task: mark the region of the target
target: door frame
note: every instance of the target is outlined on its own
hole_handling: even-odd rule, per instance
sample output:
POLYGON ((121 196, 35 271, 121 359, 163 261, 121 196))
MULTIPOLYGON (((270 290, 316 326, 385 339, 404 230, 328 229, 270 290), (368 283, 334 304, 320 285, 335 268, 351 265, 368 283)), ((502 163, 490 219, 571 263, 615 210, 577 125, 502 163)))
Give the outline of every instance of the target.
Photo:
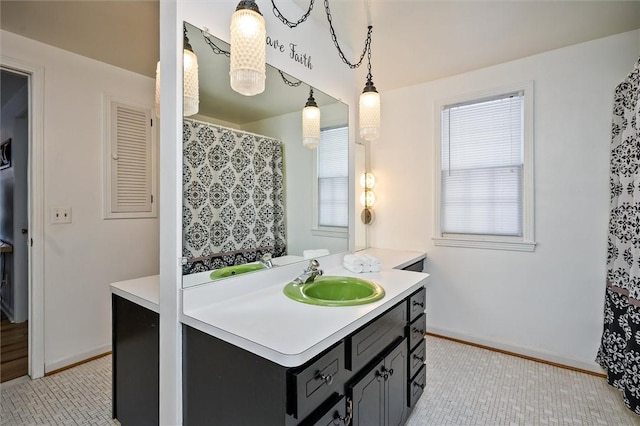
POLYGON ((29 130, 28 165, 28 224, 30 243, 28 249, 29 302, 28 329, 29 336, 28 355, 28 373, 32 380, 44 376, 44 358, 44 70, 42 66, 0 55, 0 67, 29 76, 28 89, 29 97, 28 102, 29 130))

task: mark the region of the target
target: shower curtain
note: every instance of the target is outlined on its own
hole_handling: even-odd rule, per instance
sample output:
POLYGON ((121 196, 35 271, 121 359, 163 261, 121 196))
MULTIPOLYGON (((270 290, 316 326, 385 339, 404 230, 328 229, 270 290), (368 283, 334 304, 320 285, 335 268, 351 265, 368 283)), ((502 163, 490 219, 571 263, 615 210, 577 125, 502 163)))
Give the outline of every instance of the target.
POLYGON ((188 274, 256 261, 267 252, 276 257, 286 254, 282 143, 276 139, 185 118, 183 124, 183 255, 188 261, 183 267, 183 273, 188 274))
POLYGON ((608 382, 622 392, 625 404, 633 411, 640 416, 640 130, 640 58, 634 69, 623 82, 618 85, 615 92, 612 128, 610 176, 610 210, 608 234, 607 263, 607 273, 604 316, 604 328, 596 361, 606 370, 608 382))

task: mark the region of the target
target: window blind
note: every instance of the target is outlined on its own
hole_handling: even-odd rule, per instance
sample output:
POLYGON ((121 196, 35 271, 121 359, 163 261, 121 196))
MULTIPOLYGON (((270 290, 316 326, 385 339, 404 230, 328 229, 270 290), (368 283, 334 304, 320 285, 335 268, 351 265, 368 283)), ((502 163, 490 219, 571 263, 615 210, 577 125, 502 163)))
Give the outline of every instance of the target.
POLYGON ((348 127, 343 127, 321 130, 320 139, 317 151, 318 207, 318 226, 337 227, 348 227, 348 221, 348 127))
POLYGON ((444 106, 441 113, 441 234, 472 234, 514 236, 522 236, 523 230, 522 214, 523 194, 524 95, 519 92, 462 104, 444 106))

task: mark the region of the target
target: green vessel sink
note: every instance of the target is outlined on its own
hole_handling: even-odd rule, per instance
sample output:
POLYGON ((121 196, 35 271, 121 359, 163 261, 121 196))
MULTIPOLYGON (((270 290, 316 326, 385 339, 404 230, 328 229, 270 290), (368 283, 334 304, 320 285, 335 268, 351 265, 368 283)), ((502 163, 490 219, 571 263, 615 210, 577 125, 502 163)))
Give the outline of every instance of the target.
POLYGON ((250 264, 237 265, 225 267, 215 270, 211 272, 210 277, 212 280, 229 277, 237 275, 255 271, 263 269, 262 265, 258 263, 248 263, 250 264))
POLYGON ((286 296, 296 301, 304 303, 322 306, 351 306, 367 304, 377 301, 383 298, 385 294, 384 289, 379 285, 371 281, 353 277, 327 276, 318 276, 313 282, 301 285, 288 284, 284 287, 283 291, 286 296))

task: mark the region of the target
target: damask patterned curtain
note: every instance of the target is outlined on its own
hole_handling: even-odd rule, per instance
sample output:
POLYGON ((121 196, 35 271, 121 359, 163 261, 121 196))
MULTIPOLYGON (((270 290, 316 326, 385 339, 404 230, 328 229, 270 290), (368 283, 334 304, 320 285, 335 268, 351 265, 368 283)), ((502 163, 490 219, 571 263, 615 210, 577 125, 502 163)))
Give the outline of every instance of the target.
POLYGON ((255 261, 267 252, 276 257, 286 254, 286 243, 284 213, 283 164, 281 141, 275 139, 184 118, 183 130, 183 256, 187 258, 187 263, 183 268, 183 273, 187 274, 255 261))
POLYGON ((636 413, 640 415, 640 168, 640 101, 640 58, 631 74, 615 89, 611 146, 610 187, 610 212, 608 236, 607 271, 604 319, 604 329, 596 361, 606 370, 609 383, 621 391, 626 405, 636 413))

